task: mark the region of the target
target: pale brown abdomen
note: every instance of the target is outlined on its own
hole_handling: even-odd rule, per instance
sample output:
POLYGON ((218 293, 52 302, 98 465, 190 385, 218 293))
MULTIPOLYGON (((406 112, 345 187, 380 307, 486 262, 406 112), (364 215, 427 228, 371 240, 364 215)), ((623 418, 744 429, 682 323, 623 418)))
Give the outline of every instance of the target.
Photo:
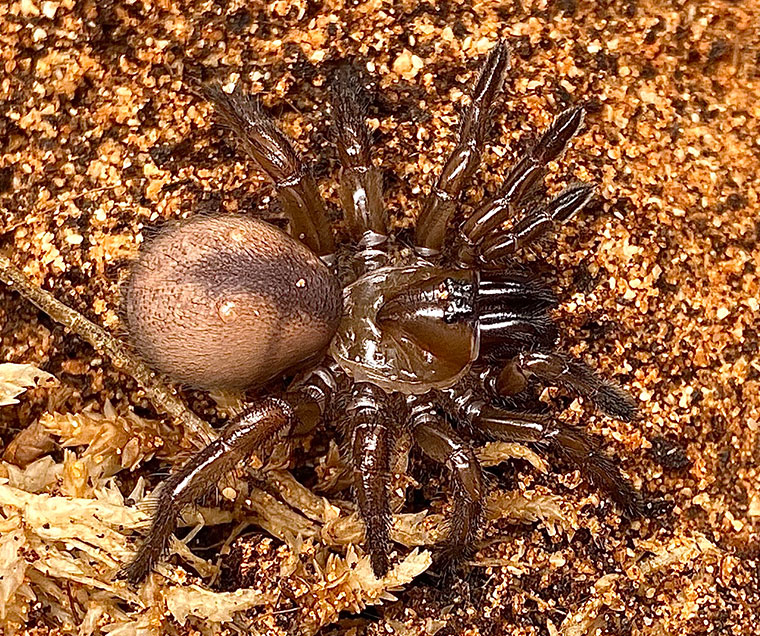
POLYGON ((341 291, 338 281, 318 257, 302 244, 270 224, 243 216, 199 217, 176 224, 163 232, 150 243, 135 263, 125 292, 125 317, 132 344, 149 365, 173 379, 202 389, 235 391, 262 384, 304 361, 316 356, 327 347, 337 327, 341 311, 341 291))

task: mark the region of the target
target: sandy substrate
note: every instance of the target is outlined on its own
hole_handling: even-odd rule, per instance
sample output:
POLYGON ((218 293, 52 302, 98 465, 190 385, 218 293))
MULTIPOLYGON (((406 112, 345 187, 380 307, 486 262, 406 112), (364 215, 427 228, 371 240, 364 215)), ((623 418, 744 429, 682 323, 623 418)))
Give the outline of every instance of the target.
MULTIPOLYGON (((277 211, 261 173, 237 155, 197 90, 204 83, 238 84, 258 94, 314 165, 324 196, 337 211, 337 164, 326 107, 329 77, 347 58, 375 82, 371 106, 377 161, 384 171, 388 207, 400 226, 408 225, 452 145, 466 90, 488 50, 503 36, 513 49, 512 66, 484 166, 463 199, 464 213, 497 188, 506 167, 564 107, 583 102, 588 110, 585 130, 547 179, 553 192, 574 180, 597 182, 603 205, 576 219, 526 259, 545 261, 561 299, 562 345, 626 387, 641 401, 642 419, 628 424, 596 416, 586 406, 565 399, 566 419, 587 425, 645 494, 671 502, 672 511, 655 519, 628 522, 575 472, 539 472, 524 460, 501 465, 493 479, 564 514, 561 522, 545 509, 532 524, 493 517, 471 573, 445 588, 433 570, 399 587, 393 600, 355 615, 350 611, 380 598, 358 584, 357 607, 344 602, 347 592, 327 576, 316 590, 295 565, 326 558, 318 544, 301 547, 251 529, 224 563, 230 579, 264 593, 231 623, 202 622, 157 582, 134 597, 93 582, 110 577, 106 558, 88 576, 34 568, 44 541, 76 561, 88 552, 65 538, 33 534, 22 495, 98 499, 106 470, 74 489, 71 463, 83 456, 82 438, 67 435, 76 456, 63 455, 60 421, 39 437, 54 443, 25 458, 7 454, 0 476, 16 490, 1 496, 0 531, 27 543, 0 545, 0 568, 16 568, 17 577, 0 580, 0 625, 42 633, 106 633, 189 633, 223 626, 268 633, 381 634, 753 634, 759 625, 758 534, 760 530, 760 360, 758 356, 760 159, 760 4, 756 2, 460 2, 394 3, 225 2, 14 0, 0 5, 0 247, 31 279, 95 322, 120 335, 119 286, 143 238, 162 221, 193 213, 277 211), (42 457, 52 458, 42 483, 12 467, 42 457), (45 598, 47 578, 70 596, 55 612, 45 598)), ((18 404, 0 407, 0 443, 6 445, 47 413, 135 413, 152 421, 159 416, 134 381, 8 289, 0 288, 0 360, 35 365, 58 379, 20 394, 18 404)), ((113 491, 130 495, 140 475, 151 490, 170 456, 139 462, 161 443, 144 435, 133 471, 114 469, 113 491)), ((208 396, 184 393, 191 406, 215 424, 222 420, 208 396)), ((200 549, 223 542, 234 526, 229 519, 218 531, 199 534, 200 549)), ((199 580, 174 570, 172 591, 199 580)), ((429 487, 420 502, 446 491, 429 487)), ((437 497, 432 509, 443 511, 446 498, 437 497)), ((199 590, 197 606, 211 603, 199 590)))

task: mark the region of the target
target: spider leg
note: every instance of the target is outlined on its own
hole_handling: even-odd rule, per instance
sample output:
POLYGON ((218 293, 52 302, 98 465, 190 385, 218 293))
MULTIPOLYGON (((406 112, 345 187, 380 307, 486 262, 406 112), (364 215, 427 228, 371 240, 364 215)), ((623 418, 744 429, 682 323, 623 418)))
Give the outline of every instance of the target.
POLYGON ((295 395, 295 399, 287 400, 293 403, 293 407, 297 420, 308 429, 312 429, 318 422, 331 402, 336 390, 339 376, 343 374, 338 365, 332 360, 328 360, 325 364, 321 365, 295 380, 289 389, 288 394, 295 395))
POLYGON ((631 395, 615 383, 603 378, 584 363, 567 355, 559 353, 534 351, 520 353, 505 366, 497 381, 504 386, 512 384, 519 384, 519 375, 534 375, 542 382, 555 384, 591 401, 596 407, 606 414, 622 420, 629 421, 635 418, 637 414, 636 403, 631 395))
POLYGON ((465 250, 477 244, 488 234, 502 225, 511 215, 526 193, 530 191, 543 176, 546 164, 558 158, 562 153, 568 142, 576 135, 583 123, 585 111, 582 107, 576 106, 560 113, 529 153, 510 169, 498 196, 474 212, 461 227, 461 234, 465 241, 465 250))
POLYGON ((230 95, 217 87, 209 87, 206 92, 223 124, 232 130, 243 148, 275 184, 282 207, 289 219, 291 233, 328 262, 334 251, 334 241, 325 206, 311 171, 304 164, 289 140, 278 128, 270 117, 266 114, 253 96, 236 92, 230 95))
POLYGON ((388 572, 390 565, 389 559, 390 545, 389 533, 391 522, 391 514, 389 502, 390 465, 393 439, 390 434, 390 426, 385 395, 380 388, 368 383, 356 385, 346 410, 352 462, 355 476, 355 491, 360 514, 365 524, 365 536, 375 576, 380 579, 388 572))
POLYGON ((518 249, 528 246, 544 235, 558 222, 563 222, 571 218, 588 204, 592 200, 594 193, 594 186, 587 184, 578 184, 567 189, 543 206, 536 207, 528 211, 512 228, 509 232, 501 232, 498 227, 484 238, 479 245, 480 257, 481 262, 492 262, 514 254, 518 249))
POLYGON ((178 471, 172 475, 161 485, 149 534, 138 550, 136 556, 118 575, 135 584, 139 583, 150 571, 166 549, 183 508, 199 499, 225 474, 232 470, 238 463, 255 450, 260 449, 286 433, 290 428, 293 418, 293 411, 287 402, 276 398, 265 398, 251 406, 227 425, 218 438, 196 454, 178 471))
POLYGON ((577 466, 588 477, 592 484, 606 492, 632 516, 640 515, 644 508, 641 496, 623 475, 613 461, 602 453, 589 435, 576 428, 567 426, 546 415, 533 413, 513 412, 490 405, 482 405, 471 421, 471 426, 481 431, 492 439, 511 442, 531 443, 565 457, 577 466))
POLYGON ((372 163, 370 135, 366 122, 366 97, 357 77, 346 67, 340 74, 331 92, 337 144, 342 170, 339 192, 349 231, 353 238, 369 248, 385 241, 388 233, 387 215, 382 198, 382 174, 372 163))
POLYGON ((415 443, 427 457, 448 467, 453 487, 453 499, 448 534, 442 546, 442 559, 453 564, 473 553, 475 543, 480 535, 483 518, 485 485, 483 473, 479 462, 473 450, 435 411, 432 403, 416 401, 412 408, 411 426, 415 443))
POLYGON ((502 89, 506 72, 509 67, 509 59, 508 48, 505 41, 500 41, 490 52, 471 96, 471 103, 463 115, 457 145, 449 157, 431 193, 425 203, 417 223, 415 241, 417 251, 424 256, 438 253, 442 248, 448 224, 455 208, 457 198, 479 164, 487 130, 494 103, 502 89))
MULTIPOLYGON (((448 390, 441 393, 439 398, 446 409, 474 434, 480 432, 488 438, 494 440, 532 444, 545 451, 549 451, 565 457, 577 466, 589 478, 592 483, 603 490, 631 516, 643 515, 645 507, 641 496, 622 474, 617 466, 601 452, 590 436, 576 428, 568 426, 548 415, 507 409, 491 404, 480 388, 472 387, 466 390, 448 390)), ((494 394, 494 387, 486 378, 483 389, 494 394)))

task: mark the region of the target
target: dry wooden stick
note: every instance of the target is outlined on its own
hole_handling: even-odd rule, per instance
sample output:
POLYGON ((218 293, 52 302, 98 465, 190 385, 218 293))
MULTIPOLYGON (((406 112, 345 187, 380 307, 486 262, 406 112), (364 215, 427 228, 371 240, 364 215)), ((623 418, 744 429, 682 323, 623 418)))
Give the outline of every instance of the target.
POLYGON ((0 280, 59 323, 90 344, 101 354, 108 357, 115 366, 135 379, 144 390, 156 409, 169 415, 182 425, 194 446, 202 448, 218 436, 210 425, 191 411, 173 391, 157 378, 156 374, 133 354, 127 346, 102 328, 90 321, 78 312, 56 299, 53 295, 36 285, 4 255, 0 254, 0 280))

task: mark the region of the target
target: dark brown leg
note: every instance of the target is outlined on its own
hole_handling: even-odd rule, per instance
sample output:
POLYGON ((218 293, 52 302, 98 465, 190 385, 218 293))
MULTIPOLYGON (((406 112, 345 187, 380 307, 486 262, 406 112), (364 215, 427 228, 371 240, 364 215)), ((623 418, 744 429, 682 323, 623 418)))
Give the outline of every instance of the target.
POLYGON ((355 477, 355 491, 360 513, 365 525, 365 536, 375 576, 380 578, 387 574, 389 567, 391 513, 388 496, 392 439, 390 435, 385 396, 381 389, 370 384, 358 384, 346 409, 351 455, 355 477))
POLYGON ((594 196, 594 187, 588 184, 580 184, 567 189, 543 207, 534 208, 515 224, 509 232, 494 231, 485 238, 479 248, 481 262, 489 262, 498 260, 513 254, 519 249, 530 245, 549 231, 556 223, 568 220, 585 207, 594 196))
POLYGON ((266 398, 252 406, 226 426, 218 438, 195 455, 178 471, 170 476, 160 487, 151 527, 147 537, 138 550, 134 559, 118 574, 133 584, 139 583, 150 571, 165 551, 183 508, 196 501, 209 491, 220 479, 252 452, 266 447, 289 430, 293 417, 291 408, 285 401, 274 398, 266 398))
POLYGON ((501 40, 490 53, 471 96, 472 101, 462 118, 457 145, 447 161, 437 182, 425 203, 417 223, 415 243, 417 251, 424 256, 438 253, 442 248, 448 224, 455 209, 456 200, 479 164, 488 124, 495 100, 501 92, 506 72, 509 67, 509 58, 507 44, 501 40))
POLYGON ((503 441, 525 443, 533 443, 567 458, 587 475, 592 484, 606 492, 631 515, 640 515, 643 510, 643 503, 640 495, 623 475, 615 464, 599 450, 589 436, 580 430, 564 426, 547 415, 527 413, 512 412, 489 405, 485 405, 478 409, 478 414, 470 420, 472 426, 482 431, 490 438, 503 441))
POLYGON ((293 405, 294 414, 298 421, 296 432, 311 430, 317 425, 330 403, 336 390, 339 378, 343 373, 335 362, 329 359, 326 363, 296 379, 289 389, 285 399, 293 405))
POLYGON ((518 355, 505 369, 505 373, 529 375, 533 374, 544 383, 558 385, 590 401, 605 414, 628 422, 637 416, 637 408, 634 398, 617 384, 603 378, 582 362, 560 353, 526 352, 518 355))
POLYGON ((259 105, 253 96, 238 93, 228 94, 216 86, 206 90, 207 98, 213 102, 220 120, 235 133, 241 145, 275 184, 282 206, 290 221, 292 235, 302 241, 319 256, 328 257, 334 253, 334 242, 323 200, 310 170, 304 165, 291 143, 259 105))
POLYGON ((567 144, 578 132, 583 122, 584 112, 583 107, 574 107, 561 113, 543 135, 527 156, 523 157, 509 172, 498 196, 480 208, 462 225, 461 233, 467 244, 465 248, 476 245, 510 218, 523 196, 534 187, 543 176, 546 164, 559 158, 567 144))
POLYGON ((434 461, 446 465, 450 472, 453 489, 453 505, 449 523, 449 531, 442 548, 442 556, 444 560, 453 563, 472 554, 477 540, 480 535, 483 518, 483 502, 485 491, 484 479, 481 467, 471 447, 455 433, 445 421, 434 413, 432 405, 426 404, 419 404, 414 407, 411 424, 415 442, 425 455, 434 461))
POLYGON ((342 168, 342 172, 339 190, 348 228, 352 238, 368 247, 384 242, 387 236, 387 216, 382 199, 382 177, 380 171, 372 164, 370 139, 366 121, 366 99, 357 77, 345 68, 332 91, 332 97, 337 145, 342 168))

